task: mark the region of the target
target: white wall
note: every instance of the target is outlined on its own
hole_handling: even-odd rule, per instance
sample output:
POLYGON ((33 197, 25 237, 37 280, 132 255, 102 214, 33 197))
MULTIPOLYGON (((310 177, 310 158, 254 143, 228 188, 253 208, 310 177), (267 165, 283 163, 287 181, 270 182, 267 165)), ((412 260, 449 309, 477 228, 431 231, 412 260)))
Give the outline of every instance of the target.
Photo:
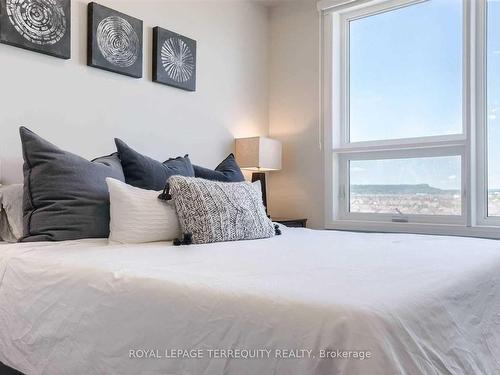
POLYGON ((272 215, 296 218, 304 217, 309 219, 308 226, 315 228, 321 228, 323 224, 323 173, 322 152, 319 145, 319 18, 314 1, 291 1, 272 8, 270 15, 270 92, 270 136, 279 139, 283 142, 283 171, 270 173, 270 211, 272 215))
POLYGON ((21 180, 21 150, 17 127, 25 125, 60 147, 90 158, 115 151, 113 138, 118 136, 138 150, 160 160, 189 153, 194 163, 215 167, 233 148, 233 137, 240 136, 266 135, 268 130, 268 9, 259 3, 216 1, 150 1, 146 0, 98 1, 103 4, 144 20, 144 79, 134 79, 86 66, 86 43, 87 1, 72 1, 72 60, 66 61, 5 45, 0 45, 0 159, 3 164, 3 183, 21 180), (152 26, 158 26, 181 33, 198 41, 197 58, 197 92, 191 93, 151 82, 152 26))
POLYGON ((193 162, 213 167, 232 150, 234 137, 270 135, 283 141, 283 170, 269 174, 269 206, 272 216, 308 217, 311 227, 321 227, 323 214, 322 155, 318 145, 319 120, 318 18, 314 0, 282 1, 269 8, 256 1, 116 0, 99 2, 144 20, 144 78, 134 79, 86 66, 86 41, 87 1, 73 0, 72 5, 72 60, 66 61, 5 45, 0 45, 0 156, 3 172, 3 184, 21 180, 21 150, 17 127, 25 125, 60 147, 90 158, 115 151, 113 138, 118 136, 138 150, 160 160, 189 153, 193 162), (191 93, 151 82, 152 27, 158 25, 198 40, 197 92, 191 93))

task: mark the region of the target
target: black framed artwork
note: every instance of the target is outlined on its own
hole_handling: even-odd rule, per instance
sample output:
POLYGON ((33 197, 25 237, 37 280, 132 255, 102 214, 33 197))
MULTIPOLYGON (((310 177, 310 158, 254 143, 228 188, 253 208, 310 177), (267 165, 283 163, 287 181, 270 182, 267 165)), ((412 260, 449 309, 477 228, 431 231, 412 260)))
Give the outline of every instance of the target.
POLYGON ((93 2, 88 4, 88 46, 87 61, 88 65, 94 67, 121 74, 137 78, 142 78, 143 54, 143 21, 99 4, 93 2))
POLYGON ((159 27, 154 27, 153 32, 153 81, 185 90, 192 91, 196 91, 196 41, 187 37, 159 27))
POLYGON ((0 42, 22 48, 64 59, 69 59, 71 56, 71 0, 0 0, 0 42))

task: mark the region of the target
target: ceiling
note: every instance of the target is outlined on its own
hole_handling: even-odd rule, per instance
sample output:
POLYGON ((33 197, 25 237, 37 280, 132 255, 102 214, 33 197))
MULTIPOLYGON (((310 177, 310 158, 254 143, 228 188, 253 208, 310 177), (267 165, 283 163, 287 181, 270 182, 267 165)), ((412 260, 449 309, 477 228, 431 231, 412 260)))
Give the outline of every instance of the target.
POLYGON ((315 0, 249 0, 249 1, 261 3, 264 5, 269 6, 275 6, 280 4, 296 2, 310 2, 315 3, 315 0))

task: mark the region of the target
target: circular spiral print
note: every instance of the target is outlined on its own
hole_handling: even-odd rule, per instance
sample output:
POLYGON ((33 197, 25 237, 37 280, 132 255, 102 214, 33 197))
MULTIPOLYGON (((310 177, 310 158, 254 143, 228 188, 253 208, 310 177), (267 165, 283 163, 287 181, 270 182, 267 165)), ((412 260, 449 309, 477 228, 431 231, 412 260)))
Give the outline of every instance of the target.
POLYGON ((194 57, 188 45, 180 38, 169 38, 162 44, 161 55, 162 64, 169 78, 177 82, 185 82, 190 79, 194 71, 195 66, 194 61, 194 57))
POLYGON ((98 26, 96 36, 98 47, 104 58, 113 65, 124 68, 132 66, 136 61, 139 55, 140 49, 140 42, 136 32, 128 21, 118 16, 110 16, 103 19, 98 26))
POLYGON ((57 0, 6 0, 6 12, 11 23, 19 34, 32 43, 41 45, 54 44, 58 42, 65 34, 67 29, 66 16, 63 8, 57 0))

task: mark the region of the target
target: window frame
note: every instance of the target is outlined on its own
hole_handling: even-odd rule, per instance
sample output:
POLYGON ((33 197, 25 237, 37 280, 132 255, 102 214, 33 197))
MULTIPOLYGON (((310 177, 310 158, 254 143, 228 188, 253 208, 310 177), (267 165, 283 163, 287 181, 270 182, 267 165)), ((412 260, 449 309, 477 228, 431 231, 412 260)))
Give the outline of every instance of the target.
POLYGON ((463 0, 462 45, 462 134, 370 141, 349 142, 349 21, 433 0, 362 0, 347 2, 343 0, 324 0, 319 2, 321 38, 321 114, 325 172, 325 202, 324 223, 326 229, 364 230, 459 235, 500 238, 500 217, 487 217, 488 207, 486 93, 486 0, 463 0), (392 214, 349 213, 349 198, 346 192, 349 186, 348 161, 355 158, 369 160, 373 157, 382 158, 394 158, 397 154, 398 158, 438 156, 461 156, 462 216, 436 215, 403 215, 409 219, 406 223, 392 222, 392 214))
MULTIPOLYGON (((381 145, 392 146, 390 145, 399 146, 400 144, 415 143, 419 144, 433 141, 442 142, 455 142, 460 140, 465 141, 466 135, 466 128, 464 118, 466 114, 464 110, 465 93, 464 86, 464 75, 462 79, 462 132, 449 135, 414 137, 369 141, 362 141, 350 142, 350 102, 350 30, 349 28, 350 22, 419 4, 425 3, 430 0, 389 0, 382 2, 377 2, 373 5, 367 5, 340 13, 339 26, 341 29, 341 40, 340 53, 342 57, 340 68, 340 76, 342 80, 342 90, 343 94, 340 99, 343 110, 343 117, 340 126, 341 138, 340 148, 352 147, 351 145, 365 146, 367 149, 381 145)), ((463 55, 461 60, 465 62, 465 46, 462 42, 463 55)), ((462 71, 465 72, 465 64, 463 63, 462 71)), ((462 14, 466 13, 465 6, 462 14)), ((463 28, 465 28, 465 22, 463 22, 463 28)))
POLYGON ((477 134, 476 144, 477 156, 477 198, 476 206, 477 208, 477 221, 478 225, 493 226, 500 226, 500 216, 488 216, 488 192, 489 188, 488 175, 488 132, 487 109, 488 100, 487 95, 487 12, 487 0, 482 0, 476 2, 476 39, 475 46, 477 51, 476 56, 476 63, 477 69, 476 73, 477 97, 477 105, 478 109, 476 114, 477 134))
POLYGON ((465 225, 467 215, 466 211, 465 186, 463 176, 465 169, 465 154, 462 147, 453 147, 400 150, 366 152, 349 154, 343 154, 339 156, 339 172, 340 176, 345 176, 344 183, 341 182, 339 196, 339 219, 344 220, 376 221, 389 222, 393 223, 393 219, 407 219, 409 223, 437 223, 444 224, 448 223, 465 225), (462 209, 460 215, 435 215, 413 214, 403 214, 403 215, 384 213, 359 213, 350 211, 350 162, 358 160, 378 160, 401 159, 444 157, 454 157, 459 155, 461 162, 461 166, 460 170, 461 178, 460 188, 461 194, 461 205, 462 209))

